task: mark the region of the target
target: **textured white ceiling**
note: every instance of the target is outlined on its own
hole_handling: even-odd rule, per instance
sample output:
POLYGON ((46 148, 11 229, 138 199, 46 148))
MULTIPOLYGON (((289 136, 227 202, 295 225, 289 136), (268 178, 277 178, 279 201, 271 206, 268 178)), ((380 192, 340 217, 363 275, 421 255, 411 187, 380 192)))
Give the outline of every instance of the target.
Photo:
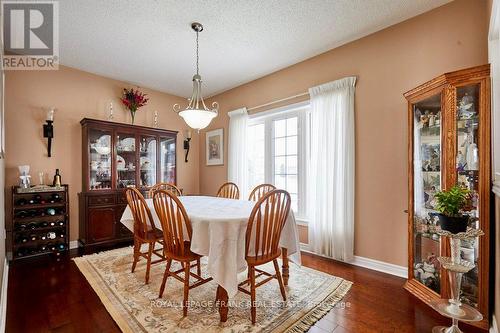
POLYGON ((215 0, 210 1, 180 0, 64 0, 60 2, 60 55, 62 64, 75 68, 181 96, 190 95, 194 65, 195 35, 189 26, 192 21, 200 21, 206 29, 200 34, 200 73, 204 82, 204 95, 212 95, 245 83, 417 15, 446 3, 451 0, 215 0))

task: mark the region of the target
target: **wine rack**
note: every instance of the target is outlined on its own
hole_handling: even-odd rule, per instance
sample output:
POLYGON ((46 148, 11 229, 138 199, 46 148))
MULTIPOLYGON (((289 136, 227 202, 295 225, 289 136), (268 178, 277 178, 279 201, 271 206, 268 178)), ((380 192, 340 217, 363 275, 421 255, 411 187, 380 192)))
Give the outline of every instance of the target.
POLYGON ((9 244, 12 260, 17 260, 25 258, 43 255, 53 255, 58 256, 69 250, 69 208, 68 185, 62 185, 61 187, 53 188, 45 188, 35 192, 31 188, 29 192, 22 192, 17 185, 12 188, 12 209, 11 220, 8 226, 9 244))

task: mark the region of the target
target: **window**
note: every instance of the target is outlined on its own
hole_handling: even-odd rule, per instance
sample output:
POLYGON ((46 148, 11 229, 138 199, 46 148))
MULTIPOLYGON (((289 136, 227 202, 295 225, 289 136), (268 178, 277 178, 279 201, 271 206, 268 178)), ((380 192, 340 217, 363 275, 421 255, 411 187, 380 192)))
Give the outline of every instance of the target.
POLYGON ((277 120, 273 120, 273 127, 274 133, 273 140, 274 150, 272 154, 272 157, 274 161, 273 170, 274 183, 276 187, 287 190, 290 193, 292 201, 292 209, 296 212, 298 211, 298 207, 297 203, 298 199, 298 148, 297 143, 298 131, 298 127, 297 115, 289 118, 277 120))
POLYGON ((306 137, 305 133, 308 108, 308 103, 301 103, 289 107, 267 112, 262 115, 258 114, 250 119, 248 127, 248 171, 249 191, 259 184, 266 183, 274 184, 277 188, 286 190, 290 193, 292 201, 291 207, 298 218, 305 219, 305 157, 306 137))
POLYGON ((250 191, 256 186, 266 182, 265 171, 265 126, 262 122, 257 124, 251 125, 248 128, 248 134, 249 146, 247 151, 250 158, 248 160, 249 175, 248 176, 248 183, 250 187, 250 191))

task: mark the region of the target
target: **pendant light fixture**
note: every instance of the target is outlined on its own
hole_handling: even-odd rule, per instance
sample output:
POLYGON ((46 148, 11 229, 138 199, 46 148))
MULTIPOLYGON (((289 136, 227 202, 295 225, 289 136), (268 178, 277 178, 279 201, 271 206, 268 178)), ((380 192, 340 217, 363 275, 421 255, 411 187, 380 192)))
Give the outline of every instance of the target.
POLYGON ((191 96, 188 100, 188 106, 182 111, 179 104, 175 104, 173 107, 174 112, 178 113, 184 120, 188 126, 199 131, 199 130, 207 127, 210 123, 218 114, 218 102, 212 102, 212 110, 206 107, 201 91, 201 86, 202 82, 201 77, 199 74, 199 33, 204 30, 202 24, 195 22, 191 24, 191 28, 196 32, 196 73, 193 77, 193 91, 191 96))

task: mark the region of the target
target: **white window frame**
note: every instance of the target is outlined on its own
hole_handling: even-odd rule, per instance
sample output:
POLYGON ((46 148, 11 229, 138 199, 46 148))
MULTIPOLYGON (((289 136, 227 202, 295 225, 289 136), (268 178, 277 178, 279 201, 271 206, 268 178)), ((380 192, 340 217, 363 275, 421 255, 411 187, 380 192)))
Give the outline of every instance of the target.
POLYGON ((293 117, 297 117, 297 154, 298 170, 297 174, 298 182, 298 210, 295 215, 298 224, 307 224, 306 190, 307 168, 307 162, 309 154, 309 123, 310 105, 309 101, 305 101, 255 114, 249 116, 248 126, 252 126, 260 124, 265 124, 265 150, 264 154, 265 172, 265 182, 275 184, 274 173, 273 121, 285 119, 293 117))

